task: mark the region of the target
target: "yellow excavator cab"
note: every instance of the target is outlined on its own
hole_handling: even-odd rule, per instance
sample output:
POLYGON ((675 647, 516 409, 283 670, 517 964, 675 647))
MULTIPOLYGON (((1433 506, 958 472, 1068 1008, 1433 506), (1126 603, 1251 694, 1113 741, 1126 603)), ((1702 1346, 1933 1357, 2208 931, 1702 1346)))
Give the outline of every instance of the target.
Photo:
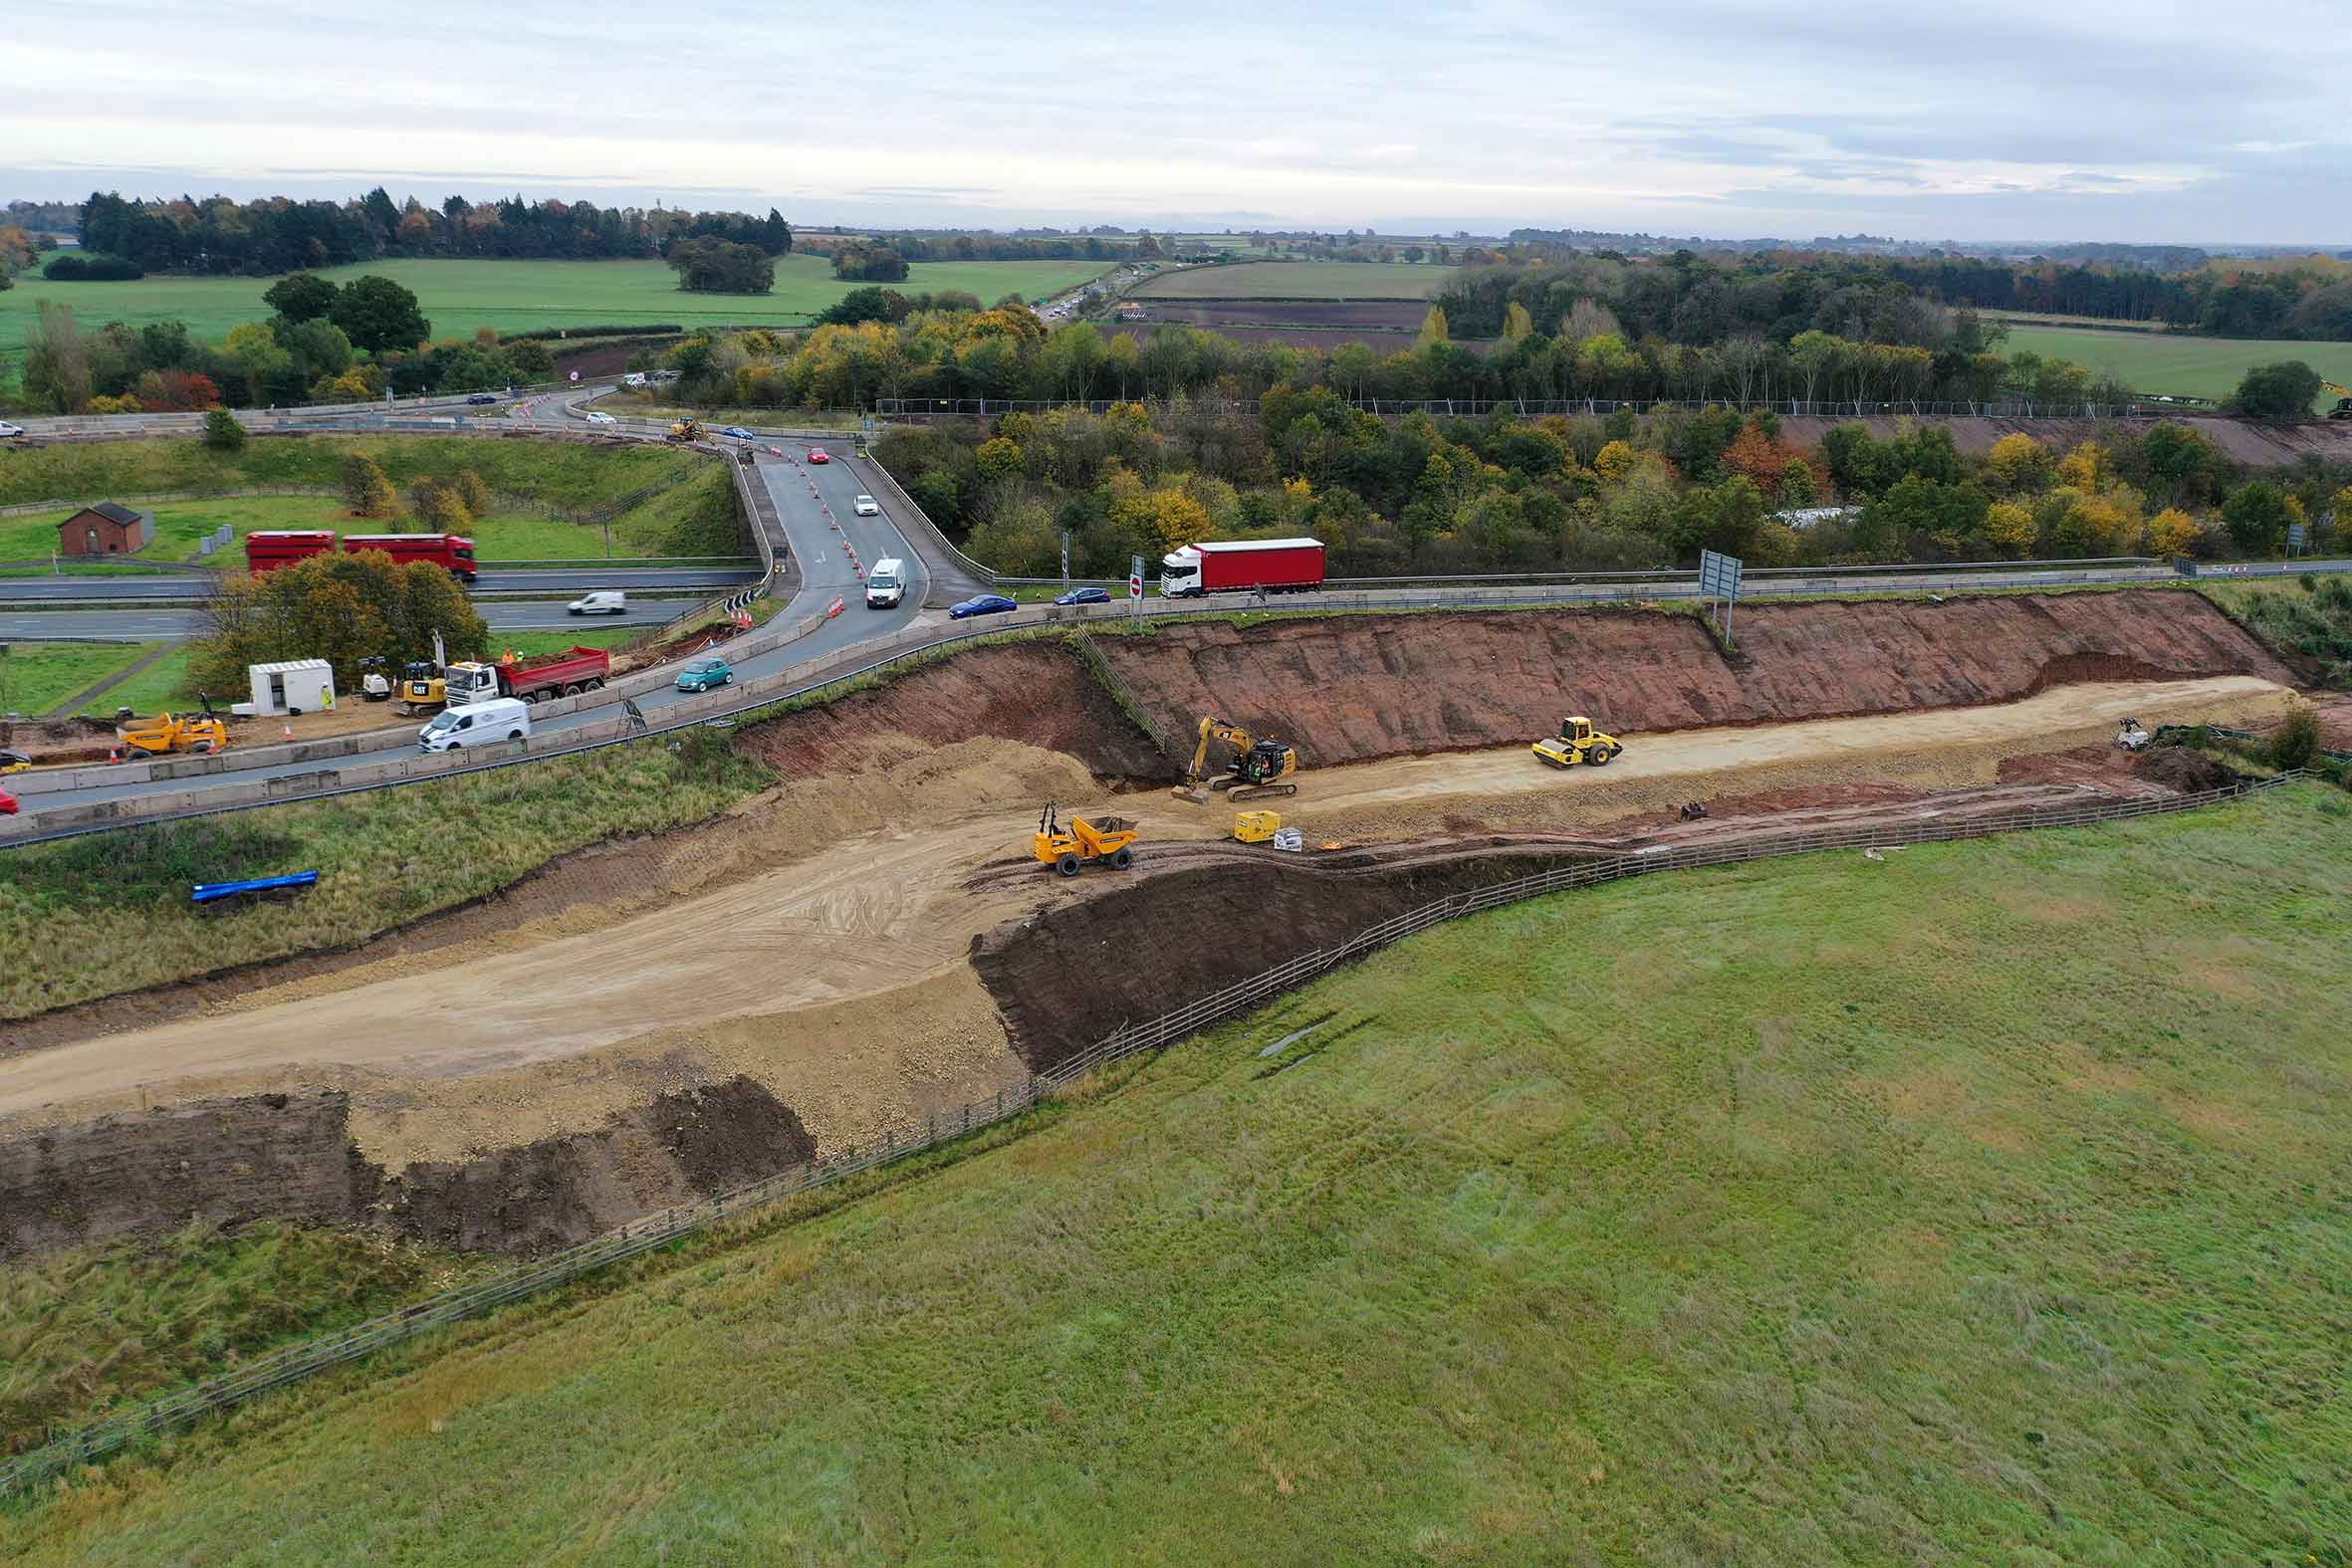
POLYGON ((1063 877, 1075 877, 1085 861, 1107 861, 1114 869, 1126 869, 1133 861, 1132 846, 1140 836, 1133 820, 1119 817, 1092 819, 1073 815, 1066 829, 1058 822, 1056 804, 1048 802, 1033 840, 1033 855, 1041 863, 1054 866, 1063 877))
POLYGON ((1199 740, 1184 781, 1171 791, 1176 797, 1197 804, 1207 803, 1210 790, 1226 792, 1230 801, 1295 795, 1298 786, 1289 782, 1298 769, 1298 759, 1294 748, 1279 740, 1257 738, 1241 726, 1205 715, 1198 726, 1199 740), (1237 750, 1225 776, 1202 784, 1210 741, 1222 740, 1237 750))
POLYGON ((673 443, 689 443, 699 440, 702 432, 699 421, 691 418, 673 423, 665 439, 673 443))
POLYGON ((1572 716, 1562 720, 1557 737, 1546 737, 1532 744, 1531 750, 1536 757, 1553 766, 1564 768, 1577 765, 1604 766, 1625 748, 1616 738, 1597 731, 1587 716, 1572 716))
POLYGON ((1236 815, 1233 836, 1236 840, 1246 843, 1261 843, 1271 841, 1282 826, 1282 816, 1274 810, 1261 809, 1240 812, 1236 815))

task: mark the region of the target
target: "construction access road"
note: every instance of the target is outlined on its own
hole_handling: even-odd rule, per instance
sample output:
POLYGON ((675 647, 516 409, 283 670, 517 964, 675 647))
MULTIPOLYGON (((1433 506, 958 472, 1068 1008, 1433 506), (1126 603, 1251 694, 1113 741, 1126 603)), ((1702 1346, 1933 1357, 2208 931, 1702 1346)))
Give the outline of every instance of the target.
MULTIPOLYGON (((1026 859, 1040 793, 1085 802, 1089 776, 1072 758, 1010 742, 974 741, 939 749, 877 734, 854 767, 793 784, 701 830, 713 852, 683 861, 666 901, 657 876, 637 876, 467 949, 414 950, 381 963, 300 973, 278 987, 258 973, 231 1007, 151 1027, 27 1050, 0 1061, 0 1117, 21 1126, 136 1105, 306 1083, 350 1087, 398 1145, 366 1149, 370 1158, 454 1158, 451 1138, 535 1136, 595 1125, 621 1086, 659 1080, 723 1040, 733 1066, 764 1077, 822 1138, 858 1120, 838 1109, 971 1091, 1021 1070, 966 958, 975 935, 1054 900, 1085 896, 1104 869, 1070 884, 1026 859), (935 1059, 873 1048, 878 1035, 950 1041, 935 1059), (570 1061, 560 1091, 531 1072, 570 1061), (872 1057, 891 1082, 864 1081, 872 1057)), ((1495 830, 1563 835, 1693 796, 1876 783, 1918 789, 1967 789, 1989 802, 2003 759, 2106 742, 2126 714, 2150 723, 2258 719, 2278 710, 2286 692, 2268 680, 2233 678, 2059 686, 2015 704, 1626 737, 1629 750, 1607 769, 1551 770, 1521 746, 1307 772, 1297 800, 1275 802, 1315 841, 1392 839, 1420 854, 1443 852, 1447 834, 1488 845, 1495 830)), ((1138 818, 1144 834, 1135 876, 1200 864, 1200 856, 1275 855, 1228 844, 1230 805, 1194 806, 1152 789, 1093 799, 1084 809, 1138 818)), ((2046 799, 2057 785, 2017 786, 2046 799)))

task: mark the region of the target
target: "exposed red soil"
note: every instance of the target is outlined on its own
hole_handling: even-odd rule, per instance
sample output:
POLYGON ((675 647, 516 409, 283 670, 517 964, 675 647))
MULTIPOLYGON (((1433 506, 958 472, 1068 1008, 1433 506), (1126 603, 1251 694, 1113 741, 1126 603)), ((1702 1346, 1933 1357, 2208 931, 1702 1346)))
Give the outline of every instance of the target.
POLYGON ((1209 712, 1295 743, 1309 767, 1506 744, 1550 732, 1564 714, 1585 714, 1607 732, 1632 733, 1969 706, 2017 700, 2058 682, 2244 674, 2289 683, 2291 674, 2248 634, 2196 594, 2157 591, 1750 606, 1741 611, 1742 666, 1736 669, 1693 617, 1648 610, 1467 613, 1388 618, 1337 616, 1236 626, 1223 622, 1190 622, 1143 637, 1098 639, 1105 658, 1139 704, 1170 734, 1185 735, 1209 712))
POLYGON ((683 1093, 664 1093, 591 1132, 482 1153, 471 1160, 387 1171, 361 1158, 349 1133, 349 1100, 339 1092, 261 1095, 192 1103, 53 1128, 0 1147, 0 1255, 119 1237, 163 1234, 189 1224, 229 1226, 266 1216, 312 1223, 373 1226, 454 1248, 534 1252, 577 1242, 648 1212, 725 1192, 812 1157, 816 1146, 796 1115, 757 1083, 741 1078, 683 1093))
MULTIPOLYGON (((877 734, 900 734, 943 745, 987 735, 1069 754, 1102 780, 1163 781, 1170 766, 1068 647, 1058 642, 1033 642, 976 648, 868 690, 750 727, 738 741, 790 779, 812 778, 854 765, 877 734)), ((1189 734, 1197 715, 1181 726, 1189 734)))

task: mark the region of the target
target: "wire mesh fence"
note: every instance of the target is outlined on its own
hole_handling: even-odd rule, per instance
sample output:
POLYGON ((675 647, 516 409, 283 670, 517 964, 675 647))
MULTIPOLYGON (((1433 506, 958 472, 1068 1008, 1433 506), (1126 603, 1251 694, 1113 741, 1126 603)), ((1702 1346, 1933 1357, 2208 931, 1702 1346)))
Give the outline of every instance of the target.
POLYGON ((1856 824, 1596 856, 1452 895, 1381 921, 1331 947, 1312 950, 1151 1018, 1130 1024, 993 1097, 884 1131, 880 1139, 840 1150, 703 1202, 654 1213, 585 1243, 515 1265, 489 1277, 341 1331, 283 1348, 224 1374, 55 1440, 0 1463, 0 1495, 13 1493, 215 1412, 708 1230, 713 1226, 921 1153, 1011 1118, 1108 1064, 1182 1040, 1265 1004, 1330 971, 1448 921, 1529 899, 1664 871, 1695 869, 1819 850, 1889 848, 2034 829, 2091 825, 2189 810, 2260 795, 2310 776, 2300 771, 2191 794, 2044 806, 1998 815, 1856 824))

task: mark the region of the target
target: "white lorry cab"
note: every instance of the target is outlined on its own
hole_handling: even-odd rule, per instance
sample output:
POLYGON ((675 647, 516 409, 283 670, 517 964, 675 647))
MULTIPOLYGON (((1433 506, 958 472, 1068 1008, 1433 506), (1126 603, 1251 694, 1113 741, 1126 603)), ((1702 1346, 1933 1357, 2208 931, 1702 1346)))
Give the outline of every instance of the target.
POLYGON ((905 566, 903 560, 896 558, 886 558, 875 562, 868 574, 866 584, 866 602, 869 608, 893 608, 901 603, 905 587, 905 566))
POLYGON ((529 705, 518 699, 503 698, 444 709, 419 731, 420 751, 438 753, 526 738, 533 732, 529 705))

